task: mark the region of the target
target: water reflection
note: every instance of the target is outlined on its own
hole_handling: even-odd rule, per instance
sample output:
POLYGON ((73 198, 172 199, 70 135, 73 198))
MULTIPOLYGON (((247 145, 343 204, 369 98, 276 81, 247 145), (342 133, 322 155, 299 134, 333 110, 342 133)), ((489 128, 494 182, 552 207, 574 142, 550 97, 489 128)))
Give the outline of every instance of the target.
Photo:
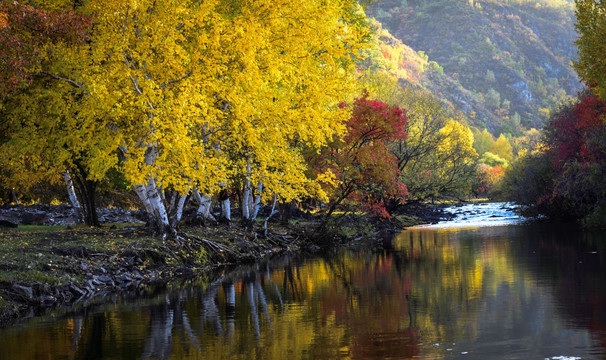
POLYGON ((378 358, 467 359, 542 359, 560 356, 587 359, 606 357, 606 291, 604 258, 606 243, 603 233, 587 234, 544 226, 511 226, 465 230, 436 230, 418 229, 401 233, 393 240, 393 249, 376 253, 365 251, 345 251, 337 256, 305 261, 286 258, 250 268, 241 268, 212 282, 192 283, 163 292, 150 294, 137 303, 120 302, 74 315, 37 320, 0 331, 0 359, 64 358, 69 359, 199 359, 250 358, 267 359, 304 358, 331 359, 335 358, 368 359, 378 358))

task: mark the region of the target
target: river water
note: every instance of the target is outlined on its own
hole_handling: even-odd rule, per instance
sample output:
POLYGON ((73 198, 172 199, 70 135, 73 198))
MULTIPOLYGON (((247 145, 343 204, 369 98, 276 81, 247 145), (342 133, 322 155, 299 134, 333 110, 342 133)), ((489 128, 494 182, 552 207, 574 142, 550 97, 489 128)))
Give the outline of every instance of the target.
POLYGON ((154 289, 143 289, 135 301, 116 297, 108 304, 65 312, 60 311, 0 330, 0 359, 345 359, 606 359, 606 234, 602 232, 583 232, 569 225, 527 224, 511 214, 511 204, 497 204, 475 214, 478 206, 451 208, 458 221, 409 229, 395 236, 388 249, 377 251, 347 249, 319 258, 308 259, 284 258, 227 272, 218 280, 199 279, 154 289))

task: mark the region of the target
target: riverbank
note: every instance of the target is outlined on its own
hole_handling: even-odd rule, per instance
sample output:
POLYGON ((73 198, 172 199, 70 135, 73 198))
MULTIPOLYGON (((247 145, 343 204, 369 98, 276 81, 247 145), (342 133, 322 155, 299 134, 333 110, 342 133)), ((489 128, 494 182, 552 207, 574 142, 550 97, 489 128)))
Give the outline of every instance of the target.
POLYGON ((235 222, 229 225, 180 227, 180 232, 188 235, 188 240, 163 239, 149 232, 140 221, 142 215, 118 209, 105 209, 100 212, 111 221, 127 221, 106 223, 100 229, 71 224, 65 206, 38 205, 5 207, 0 210, 0 264, 0 328, 27 317, 38 315, 51 308, 89 303, 110 294, 133 291, 146 285, 202 275, 222 266, 249 263, 280 254, 313 254, 331 246, 341 246, 354 243, 358 246, 372 247, 380 240, 406 227, 422 223, 432 222, 444 215, 439 208, 419 207, 408 209, 410 213, 397 215, 391 222, 377 222, 360 215, 338 217, 320 234, 314 233, 320 217, 308 215, 296 217, 286 224, 277 221, 269 223, 267 234, 262 230, 262 218, 254 231, 246 230, 235 222), (64 225, 31 225, 32 217, 40 224, 59 223, 64 225), (24 218, 30 225, 20 223, 24 218))

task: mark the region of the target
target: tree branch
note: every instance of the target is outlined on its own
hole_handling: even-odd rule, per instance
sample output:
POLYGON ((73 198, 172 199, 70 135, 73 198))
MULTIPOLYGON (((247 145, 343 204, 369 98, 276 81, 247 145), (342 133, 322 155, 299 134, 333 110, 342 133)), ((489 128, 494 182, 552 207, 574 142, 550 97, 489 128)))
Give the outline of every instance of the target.
POLYGON ((187 78, 192 75, 193 71, 191 70, 181 77, 177 79, 172 79, 160 85, 160 89, 161 87, 163 89, 172 84, 183 80, 187 78))
POLYGON ((44 71, 42 71, 38 73, 32 75, 37 76, 46 76, 59 80, 64 81, 77 88, 81 88, 83 87, 83 83, 74 81, 74 80, 64 77, 51 73, 44 71))

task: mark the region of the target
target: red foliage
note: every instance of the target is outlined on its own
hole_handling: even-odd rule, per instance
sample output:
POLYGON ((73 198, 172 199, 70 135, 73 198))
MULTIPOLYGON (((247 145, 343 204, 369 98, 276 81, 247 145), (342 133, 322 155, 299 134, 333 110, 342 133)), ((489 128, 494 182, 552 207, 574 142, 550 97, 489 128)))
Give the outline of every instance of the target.
POLYGON ((27 72, 39 61, 38 50, 43 44, 62 42, 73 44, 83 44, 88 38, 88 30, 92 23, 90 18, 76 14, 72 9, 58 12, 50 12, 16 1, 0 0, 0 98, 6 96, 24 84, 31 81, 31 74, 27 72))
POLYGON ((606 114, 606 103, 595 96, 590 90, 581 95, 580 100, 573 108, 560 114, 550 125, 552 129, 549 137, 548 142, 553 148, 555 157, 554 162, 554 167, 559 168, 568 161, 575 160, 584 164, 602 159, 601 149, 602 147, 599 141, 594 136, 604 130, 603 116, 606 114))
POLYGON ((493 167, 485 164, 480 164, 476 171, 476 177, 474 183, 474 191, 476 195, 487 195, 493 190, 494 186, 498 181, 502 179, 505 173, 505 169, 501 165, 497 165, 493 167))
POLYGON ((356 99, 353 106, 351 119, 346 122, 347 132, 343 139, 334 143, 323 151, 312 163, 318 172, 329 169, 335 174, 340 183, 337 193, 331 202, 332 210, 346 198, 371 215, 381 218, 390 218, 385 208, 385 199, 395 199, 403 201, 407 193, 406 187, 399 179, 400 172, 397 166, 397 158, 391 154, 387 145, 390 141, 406 138, 405 128, 407 120, 405 116, 405 111, 397 106, 390 106, 382 102, 368 99, 368 93, 360 98, 356 99))

